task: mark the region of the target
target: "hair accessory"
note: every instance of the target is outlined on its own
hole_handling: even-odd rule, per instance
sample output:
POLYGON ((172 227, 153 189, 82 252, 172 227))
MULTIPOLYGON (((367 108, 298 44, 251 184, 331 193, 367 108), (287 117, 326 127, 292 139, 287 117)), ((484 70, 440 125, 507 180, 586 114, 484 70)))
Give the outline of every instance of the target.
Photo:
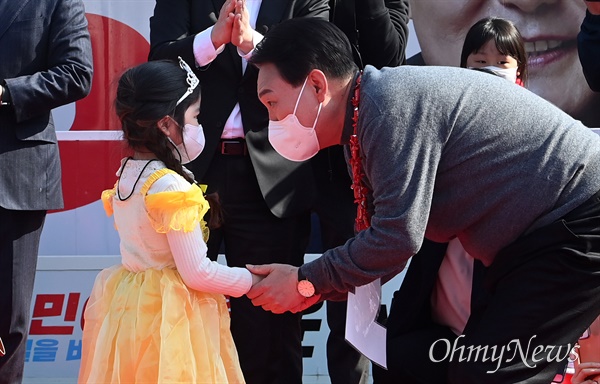
POLYGON ((177 101, 176 106, 180 104, 184 99, 192 93, 199 84, 199 80, 195 74, 186 62, 178 55, 179 63, 180 67, 186 71, 187 73, 186 81, 189 86, 187 90, 179 100, 177 101))

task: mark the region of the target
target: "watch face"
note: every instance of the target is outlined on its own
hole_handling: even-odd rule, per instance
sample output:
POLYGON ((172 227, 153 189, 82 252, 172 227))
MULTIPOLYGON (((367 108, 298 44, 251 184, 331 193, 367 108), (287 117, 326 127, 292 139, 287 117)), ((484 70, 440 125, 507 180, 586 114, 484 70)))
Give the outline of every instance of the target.
POLYGON ((297 288, 299 293, 303 296, 307 298, 312 297, 315 293, 315 289, 313 285, 310 281, 306 280, 301 280, 303 281, 298 282, 297 288))

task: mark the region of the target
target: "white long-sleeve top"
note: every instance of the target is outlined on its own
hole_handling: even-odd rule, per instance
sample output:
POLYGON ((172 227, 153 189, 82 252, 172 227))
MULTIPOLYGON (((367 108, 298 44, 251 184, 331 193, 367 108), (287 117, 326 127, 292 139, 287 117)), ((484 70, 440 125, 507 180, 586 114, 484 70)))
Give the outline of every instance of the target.
MULTIPOLYGON (((199 222, 190 233, 183 230, 171 230, 165 233, 160 233, 155 230, 148 215, 144 198, 140 191, 149 176, 159 169, 166 168, 163 162, 153 161, 144 169, 148 161, 130 159, 122 170, 116 174, 121 176, 117 187, 121 198, 125 198, 133 191, 130 197, 122 202, 117 195, 112 197, 115 225, 119 233, 123 267, 133 272, 138 272, 150 269, 176 268, 187 286, 200 291, 226 294, 234 297, 238 297, 248 292, 252 284, 252 277, 248 269, 229 267, 212 261, 206 257, 207 249, 199 222)), ((148 195, 170 191, 188 191, 192 185, 179 175, 170 173, 155 181, 147 192, 148 195)))

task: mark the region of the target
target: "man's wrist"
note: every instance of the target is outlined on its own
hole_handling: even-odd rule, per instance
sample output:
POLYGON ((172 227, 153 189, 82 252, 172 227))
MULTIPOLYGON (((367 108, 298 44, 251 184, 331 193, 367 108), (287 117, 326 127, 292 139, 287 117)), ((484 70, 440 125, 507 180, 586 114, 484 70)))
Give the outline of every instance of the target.
POLYGON ((300 266, 297 270, 297 274, 298 282, 302 281, 303 280, 307 280, 306 276, 304 274, 301 270, 301 268, 300 266))
POLYGON ((297 276, 298 280, 297 287, 298 292, 303 296, 307 298, 314 296, 315 292, 315 289, 313 284, 307 278, 303 273, 300 266, 297 271, 297 276))

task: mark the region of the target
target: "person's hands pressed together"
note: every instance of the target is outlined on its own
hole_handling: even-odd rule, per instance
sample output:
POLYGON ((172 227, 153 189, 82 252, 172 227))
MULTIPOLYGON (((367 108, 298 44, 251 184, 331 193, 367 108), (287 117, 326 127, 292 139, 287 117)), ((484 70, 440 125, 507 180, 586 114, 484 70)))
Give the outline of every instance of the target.
POLYGON ((254 31, 250 24, 250 17, 245 0, 237 0, 235 3, 235 15, 233 19, 233 23, 230 40, 232 44, 239 48, 240 51, 244 54, 249 53, 254 47, 253 37, 254 35, 254 31))
POLYGON ((234 14, 236 2, 235 0, 227 0, 223 5, 219 13, 219 17, 212 30, 211 35, 211 39, 213 44, 216 49, 230 42, 231 38, 233 22, 235 16, 234 14))

